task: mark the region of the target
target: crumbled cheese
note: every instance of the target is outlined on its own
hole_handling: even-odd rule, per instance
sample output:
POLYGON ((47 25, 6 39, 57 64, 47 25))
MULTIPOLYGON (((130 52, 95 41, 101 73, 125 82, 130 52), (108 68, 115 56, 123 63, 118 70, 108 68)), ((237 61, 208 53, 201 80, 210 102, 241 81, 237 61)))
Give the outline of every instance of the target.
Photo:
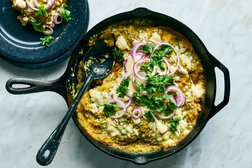
POLYGON ((145 33, 139 33, 139 37, 141 41, 147 41, 148 37, 149 36, 145 33))
POLYGON ((187 69, 191 69, 191 60, 187 55, 183 54, 180 55, 180 56, 182 64, 185 65, 186 65, 187 69))
POLYGON ((155 33, 152 33, 152 35, 150 39, 149 40, 154 43, 156 43, 156 44, 161 42, 162 41, 160 36, 157 32, 153 32, 155 33))
POLYGON ((196 98, 199 98, 203 95, 204 91, 201 85, 199 85, 199 84, 195 86, 192 82, 191 90, 193 94, 196 98))
POLYGON ((25 9, 26 7, 26 2, 23 0, 16 0, 14 6, 15 6, 21 9, 25 9))
POLYGON ((90 105, 90 106, 92 110, 93 113, 96 113, 98 110, 97 105, 93 103, 91 104, 90 105))
POLYGON ((97 103, 99 105, 103 105, 111 98, 109 94, 110 93, 104 92, 100 92, 99 90, 95 89, 90 89, 89 94, 91 98, 91 100, 93 103, 97 103))
POLYGON ((126 40, 125 39, 122 35, 118 37, 116 42, 116 46, 120 49, 122 50, 129 49, 129 47, 126 40))

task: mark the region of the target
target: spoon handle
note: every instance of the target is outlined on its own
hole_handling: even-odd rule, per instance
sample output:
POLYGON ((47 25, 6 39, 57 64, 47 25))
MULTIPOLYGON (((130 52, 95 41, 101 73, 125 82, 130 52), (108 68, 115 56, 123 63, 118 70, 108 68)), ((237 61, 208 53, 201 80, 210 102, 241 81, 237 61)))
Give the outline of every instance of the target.
POLYGON ((87 88, 89 84, 92 79, 92 75, 88 75, 90 76, 87 76, 79 92, 75 98, 73 102, 68 111, 60 123, 57 127, 51 134, 42 146, 38 152, 36 158, 37 162, 41 165, 45 166, 51 163, 56 153, 67 125, 70 119, 78 104, 87 88))

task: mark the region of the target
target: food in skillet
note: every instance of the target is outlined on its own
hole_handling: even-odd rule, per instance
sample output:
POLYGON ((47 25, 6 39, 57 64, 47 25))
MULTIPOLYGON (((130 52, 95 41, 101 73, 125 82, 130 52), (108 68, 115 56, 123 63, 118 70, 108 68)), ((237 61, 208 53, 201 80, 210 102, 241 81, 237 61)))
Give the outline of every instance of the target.
POLYGON ((21 22, 22 26, 26 26, 27 24, 31 24, 33 27, 35 31, 43 32, 46 35, 44 39, 42 39, 42 45, 47 46, 51 43, 54 38, 54 37, 50 36, 53 34, 53 29, 57 24, 61 24, 64 20, 68 22, 71 18, 70 17, 70 12, 67 8, 66 0, 13 0, 13 2, 12 7, 18 10, 21 14, 16 18, 21 22))
MULTIPOLYGON (((97 39, 102 40, 112 47, 114 47, 114 54, 117 59, 116 63, 111 74, 102 80, 94 81, 89 90, 85 94, 77 108, 77 114, 79 122, 90 135, 95 139, 114 148, 128 152, 142 153, 155 151, 161 149, 166 150, 171 147, 175 146, 189 134, 193 129, 204 102, 205 88, 205 82, 203 69, 199 58, 195 52, 191 44, 184 36, 168 27, 161 26, 155 27, 151 22, 135 20, 136 21, 124 22, 107 27, 104 31, 90 38, 90 46, 94 45, 97 39)), ((77 89, 81 86, 84 73, 82 61, 79 66, 78 76, 79 82, 77 89)), ((74 97, 76 95, 75 91, 71 91, 74 97)), ((84 54, 81 50, 80 54, 84 54)))

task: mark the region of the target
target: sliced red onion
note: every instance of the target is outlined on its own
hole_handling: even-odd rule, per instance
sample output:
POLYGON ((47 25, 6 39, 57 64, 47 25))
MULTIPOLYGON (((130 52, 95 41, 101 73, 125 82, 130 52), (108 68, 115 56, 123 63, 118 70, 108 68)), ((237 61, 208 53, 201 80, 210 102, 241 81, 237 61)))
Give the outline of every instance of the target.
POLYGON ((39 11, 37 8, 33 7, 33 5, 28 1, 30 0, 26 0, 26 3, 29 8, 34 11, 39 11))
POLYGON ((137 50, 140 46, 145 45, 145 42, 141 42, 143 41, 136 43, 133 47, 131 51, 131 56, 134 58, 136 54, 137 50))
POLYGON ((63 19, 63 18, 62 14, 58 13, 56 13, 54 17, 54 22, 55 24, 59 24, 62 23, 63 19), (60 20, 58 22, 58 18, 60 17, 60 20))
MULTIPOLYGON (((126 109, 131 106, 132 102, 132 101, 131 97, 126 105, 125 104, 126 109)), ((123 109, 123 107, 121 106, 118 107, 121 109, 123 109)))
POLYGON ((40 6, 44 6, 46 10, 48 10, 54 5, 55 1, 56 0, 48 0, 48 1, 47 5, 40 5, 37 0, 33 0, 36 7, 39 8, 40 6))
POLYGON ((163 94, 167 94, 169 92, 177 92, 175 91, 179 92, 179 94, 175 99, 176 104, 178 107, 182 107, 185 103, 186 100, 184 95, 182 91, 177 86, 171 85, 172 86, 168 86, 165 90, 165 93, 163 94))
POLYGON ((44 34, 47 35, 52 35, 53 33, 54 32, 52 27, 47 25, 45 25, 45 29, 43 31, 44 34))
POLYGON ((173 110, 173 112, 167 116, 163 116, 159 114, 157 114, 160 119, 169 119, 173 117, 175 113, 175 110, 173 110))
POLYGON ((176 103, 178 107, 182 107, 185 103, 186 99, 185 100, 185 96, 178 95, 175 99, 176 103))
POLYGON ((138 73, 138 69, 137 68, 138 64, 146 62, 149 62, 151 60, 147 59, 141 59, 137 61, 136 61, 133 67, 133 71, 135 76, 139 79, 145 81, 149 80, 146 78, 148 77, 142 76, 138 73))
POLYGON ((129 77, 132 73, 132 71, 127 73, 126 73, 124 77, 123 76, 123 80, 129 77))
POLYGON ((167 59, 165 57, 163 60, 163 63, 164 61, 167 66, 166 69, 167 67, 167 74, 169 74, 169 69, 170 65, 167 59))
POLYGON ((121 105, 118 107, 121 107, 123 111, 120 115, 115 116, 111 116, 111 118, 115 118, 116 119, 121 117, 125 114, 126 110, 126 104, 125 106, 124 102, 117 98, 113 99, 112 99, 107 102, 110 103, 114 102, 121 105))
POLYGON ((141 117, 143 113, 141 109, 139 108, 134 108, 131 112, 131 114, 132 118, 137 119, 141 117), (137 113, 138 113, 138 114, 137 115, 137 113))
POLYGON ((159 46, 165 44, 163 45, 168 45, 172 47, 175 52, 177 56, 178 61, 177 62, 177 66, 175 70, 175 71, 172 72, 168 75, 172 75, 171 76, 175 74, 179 67, 180 63, 180 55, 178 51, 176 50, 174 46, 167 42, 161 42, 155 46, 154 51, 159 47, 159 46))
POLYGON ((174 85, 170 85, 172 86, 168 86, 165 90, 165 94, 167 94, 169 92, 173 92, 178 91, 180 95, 183 95, 183 92, 180 90, 182 89, 180 89, 176 86, 174 85))
POLYGON ((132 103, 132 99, 130 98, 128 103, 126 104, 126 108, 130 107, 132 103))
POLYGON ((138 50, 138 52, 137 50, 135 54, 138 55, 142 55, 143 53, 143 51, 142 50, 138 50))
POLYGON ((124 65, 124 71, 127 72, 127 64, 132 60, 134 64, 135 61, 133 57, 129 55, 126 59, 124 65))

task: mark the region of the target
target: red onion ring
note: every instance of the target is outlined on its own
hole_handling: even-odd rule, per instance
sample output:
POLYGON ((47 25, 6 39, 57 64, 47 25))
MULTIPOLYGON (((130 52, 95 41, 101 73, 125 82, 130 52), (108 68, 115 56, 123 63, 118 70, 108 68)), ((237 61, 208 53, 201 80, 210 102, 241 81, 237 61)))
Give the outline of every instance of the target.
MULTIPOLYGON (((169 118, 173 117, 174 113, 175 115, 175 110, 173 110, 173 112, 167 116, 163 116, 159 114, 157 114, 160 119, 171 119, 169 118)), ((178 105, 177 104, 176 100, 172 97, 170 97, 170 102, 171 100, 174 104, 178 105)))
POLYGON ((63 18, 62 14, 58 13, 56 13, 54 17, 54 22, 55 24, 59 24, 62 23, 63 19, 63 18), (58 21, 58 17, 60 17, 60 21, 58 21))
MULTIPOLYGON (((132 102, 132 101, 131 97, 126 105, 125 104, 126 109, 131 106, 132 102)), ((121 106, 118 107, 121 109, 123 109, 123 107, 121 106)))
POLYGON ((47 25, 45 25, 45 29, 44 28, 43 33, 46 35, 52 35, 53 33, 54 32, 52 27, 47 25), (48 30, 46 30, 47 27, 49 29, 49 33, 48 30))
POLYGON ((33 5, 28 1, 30 0, 26 0, 26 3, 29 8, 34 11, 39 11, 37 8, 33 7, 33 5))
POLYGON ((178 107, 182 107, 185 103, 186 100, 184 95, 182 91, 177 86, 171 85, 172 86, 169 86, 165 89, 165 93, 163 94, 166 94, 171 91, 172 92, 177 92, 175 91, 179 92, 179 94, 175 99, 175 103, 178 107))
POLYGON ((41 7, 39 6, 44 6, 46 10, 48 10, 54 5, 55 1, 56 0, 48 0, 48 1, 47 5, 40 5, 37 0, 34 0, 34 3, 37 8, 41 7))
POLYGON ((175 113, 175 109, 171 114, 167 116, 163 116, 159 114, 157 114, 160 119, 169 119, 173 117, 175 113))
POLYGON ((137 119, 141 117, 143 113, 141 109, 139 108, 134 108, 131 112, 131 114, 132 118, 137 119), (137 116, 136 113, 139 112, 139 113, 137 116))
POLYGON ((121 106, 123 111, 120 115, 114 116, 110 116, 111 118, 115 118, 116 119, 122 117, 126 112, 126 104, 125 106, 124 101, 123 103, 120 99, 116 98, 114 99, 112 99, 107 102, 110 103, 115 102, 120 104, 121 105, 120 108, 121 106))
POLYGON ((149 80, 147 78, 142 76, 137 72, 138 70, 137 71, 137 66, 139 63, 148 62, 151 60, 144 58, 146 59, 141 59, 135 62, 134 67, 133 65, 133 70, 134 74, 137 78, 141 80, 145 81, 149 80))
POLYGON ((163 60, 167 66, 166 69, 167 67, 167 73, 169 76, 169 69, 170 65, 167 59, 165 57, 163 60))
POLYGON ((176 103, 178 107, 181 107, 185 104, 186 100, 184 96, 178 95, 175 99, 176 103))
POLYGON ((145 42, 141 42, 143 41, 136 43, 133 47, 131 51, 131 54, 130 55, 134 58, 136 54, 137 50, 140 46, 145 45, 145 42))
POLYGON ((175 71, 172 72, 168 75, 172 75, 171 76, 175 74, 179 67, 180 63, 180 55, 178 51, 176 50, 174 46, 167 42, 161 42, 155 46, 154 51, 161 45, 166 44, 164 45, 168 45, 172 47, 176 54, 178 59, 177 63, 177 67, 176 67, 175 71))

